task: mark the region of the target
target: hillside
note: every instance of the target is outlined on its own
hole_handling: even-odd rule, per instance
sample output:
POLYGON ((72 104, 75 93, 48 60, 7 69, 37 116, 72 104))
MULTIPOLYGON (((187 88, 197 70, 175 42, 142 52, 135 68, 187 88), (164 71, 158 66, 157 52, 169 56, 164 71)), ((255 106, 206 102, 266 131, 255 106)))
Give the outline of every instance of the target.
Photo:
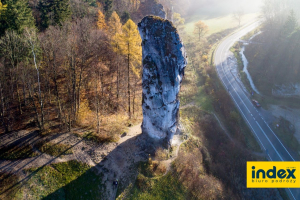
POLYGON ((287 95, 300 95, 298 89, 299 91, 300 78, 299 80, 300 61, 298 55, 300 51, 299 38, 300 40, 300 32, 295 14, 292 12, 284 21, 282 24, 276 24, 272 28, 266 24, 261 29, 262 33, 254 38, 255 44, 251 44, 246 47, 245 54, 249 61, 249 71, 259 91, 270 96, 273 92, 279 91, 287 95))
MULTIPOLYGON (((193 34, 185 32, 184 1, 158 0, 96 0, 1 0, 0 5, 0 199, 47 199, 99 199, 103 200, 120 199, 257 199, 287 199, 287 193, 281 189, 246 189, 246 161, 266 161, 266 156, 218 77, 213 61, 214 52, 219 42, 239 28, 237 23, 215 29, 208 26, 202 18, 197 21, 192 21, 189 26, 194 30, 193 34), (151 31, 138 31, 138 22, 147 15, 155 15, 155 23, 149 25, 151 31), (153 133, 142 132, 141 128, 154 127, 160 129, 159 136, 167 135, 172 142, 163 145, 153 133), (161 67, 166 78, 159 79, 161 67), (150 118, 149 125, 141 121, 150 118), (150 70, 144 73, 143 69, 150 70)), ((290 36, 296 39, 299 35, 297 30, 290 36)), ((222 17, 224 13, 220 11, 214 17, 222 17)), ((208 1, 201 1, 197 6, 208 1)), ((294 51, 299 47, 295 44, 294 51)), ((227 22, 232 21, 227 16, 227 22)))

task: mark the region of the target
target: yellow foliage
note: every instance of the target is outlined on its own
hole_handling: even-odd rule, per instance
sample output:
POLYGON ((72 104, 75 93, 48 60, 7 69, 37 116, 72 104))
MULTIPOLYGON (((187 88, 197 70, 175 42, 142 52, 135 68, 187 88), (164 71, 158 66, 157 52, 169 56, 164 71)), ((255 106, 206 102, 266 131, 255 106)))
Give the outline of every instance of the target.
POLYGON ((0 13, 1 15, 2 11, 5 11, 7 6, 8 5, 3 5, 1 1, 1 0, 0 1, 0 13))
POLYGON ((209 30, 208 26, 203 22, 201 20, 197 22, 196 22, 194 26, 194 34, 197 34, 199 37, 199 41, 203 35, 209 30))
POLYGON ((118 34, 117 32, 116 37, 116 41, 118 41, 119 48, 118 49, 119 53, 126 55, 129 59, 129 65, 130 65, 133 72, 138 76, 140 71, 140 68, 136 68, 141 65, 142 57, 142 50, 141 43, 142 41, 136 24, 130 19, 122 26, 122 33, 118 34))
POLYGON ((98 8, 101 9, 103 8, 102 4, 100 2, 96 2, 98 8))
POLYGON ((148 164, 146 170, 146 171, 153 176, 159 176, 163 175, 166 171, 166 167, 164 163, 157 161, 152 161, 152 159, 150 163, 148 160, 148 164))
POLYGON ((181 17, 182 16, 178 13, 174 13, 173 16, 173 24, 174 24, 176 28, 184 28, 183 26, 185 22, 185 19, 181 17))
POLYGON ((86 101, 81 101, 77 117, 77 123, 84 126, 90 126, 94 124, 95 117, 95 113, 92 111, 91 111, 87 101, 85 100, 86 101))
POLYGON ((109 25, 109 30, 112 35, 116 35, 117 33, 121 33, 122 29, 122 25, 120 21, 120 19, 117 13, 114 11, 111 16, 109 20, 108 27, 109 25))
POLYGON ((98 11, 98 16, 97 25, 98 29, 107 30, 107 26, 105 21, 105 17, 103 13, 99 10, 98 11))
POLYGON ((164 160, 168 159, 168 154, 167 153, 163 148, 159 147, 156 151, 155 153, 155 157, 156 159, 161 161, 164 160))

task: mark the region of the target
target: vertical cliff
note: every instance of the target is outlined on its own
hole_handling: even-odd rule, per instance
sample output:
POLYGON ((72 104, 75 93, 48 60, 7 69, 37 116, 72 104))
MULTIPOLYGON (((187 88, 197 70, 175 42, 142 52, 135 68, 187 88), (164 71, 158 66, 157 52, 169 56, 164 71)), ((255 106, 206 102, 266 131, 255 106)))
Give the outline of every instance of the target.
POLYGON ((178 94, 180 90, 181 84, 184 74, 184 70, 187 63, 185 49, 176 29, 170 21, 157 17, 151 16, 147 16, 138 25, 141 37, 142 37, 143 55, 143 100, 142 104, 143 110, 143 121, 142 128, 143 134, 148 134, 151 138, 170 141, 172 139, 178 128, 179 122, 179 107, 180 103, 178 99, 178 94))

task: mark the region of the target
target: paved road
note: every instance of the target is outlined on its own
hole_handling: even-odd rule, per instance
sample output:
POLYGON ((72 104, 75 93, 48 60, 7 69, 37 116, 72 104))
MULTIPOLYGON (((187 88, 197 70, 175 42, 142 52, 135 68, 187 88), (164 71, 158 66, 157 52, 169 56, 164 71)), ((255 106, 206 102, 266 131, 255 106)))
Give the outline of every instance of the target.
MULTIPOLYGON (((272 130, 270 126, 268 125, 258 109, 252 104, 251 100, 244 91, 231 73, 227 64, 229 52, 230 47, 243 36, 257 27, 260 23, 256 22, 244 28, 225 39, 221 43, 216 50, 214 60, 219 77, 228 91, 235 104, 239 110, 241 114, 255 135, 260 145, 264 151, 268 153, 269 159, 273 161, 295 161, 291 154, 282 143, 272 130)), ((300 200, 300 189, 286 189, 291 199, 300 200)))

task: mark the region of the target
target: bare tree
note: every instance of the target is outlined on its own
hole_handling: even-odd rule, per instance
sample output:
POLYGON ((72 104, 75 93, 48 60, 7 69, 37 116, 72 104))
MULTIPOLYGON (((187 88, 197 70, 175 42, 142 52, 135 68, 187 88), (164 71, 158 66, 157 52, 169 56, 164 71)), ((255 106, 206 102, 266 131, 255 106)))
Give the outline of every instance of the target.
POLYGON ((234 12, 233 15, 233 19, 237 21, 239 25, 238 25, 240 28, 242 20, 244 16, 244 12, 242 8, 240 8, 234 12))
MULTIPOLYGON (((42 94, 41 89, 40 76, 39 65, 41 64, 37 63, 36 49, 37 43, 37 38, 35 30, 33 30, 25 29, 25 36, 28 41, 28 44, 30 48, 32 53, 34 66, 35 66, 38 84, 38 98, 40 106, 41 116, 40 122, 38 116, 37 108, 35 105, 32 94, 32 89, 29 89, 31 98, 33 102, 34 107, 37 115, 38 124, 40 129, 43 129, 44 123, 44 107, 42 94)), ((34 85, 29 83, 28 86, 30 88, 34 85)))
MULTIPOLYGON (((3 57, 9 62, 6 65, 8 70, 9 70, 10 81, 10 85, 11 89, 10 92, 12 99, 13 100, 14 100, 15 92, 15 88, 16 88, 18 104, 18 109, 19 107, 20 114, 22 114, 21 95, 20 97, 19 87, 20 83, 19 82, 19 66, 22 61, 27 56, 28 52, 28 47, 26 47, 24 39, 14 31, 10 31, 6 32, 0 43, 0 47, 2 50, 3 57)), ((25 95, 24 97, 24 102, 25 100, 25 95)), ((24 87, 23 90, 24 92, 24 87)))
MULTIPOLYGON (((58 113, 59 120, 64 124, 66 124, 65 113, 63 110, 62 102, 62 98, 59 91, 58 77, 63 75, 63 70, 61 66, 64 62, 64 58, 62 57, 64 49, 64 39, 62 30, 58 27, 52 27, 52 26, 48 28, 48 29, 44 34, 40 35, 41 46, 43 53, 43 58, 45 65, 45 71, 47 75, 48 73, 48 78, 53 82, 54 86, 54 94, 56 98, 56 102, 58 113)), ((51 90, 51 86, 49 85, 52 83, 47 83, 49 84, 48 89, 51 90)), ((51 100, 51 95, 49 98, 50 104, 51 100)), ((51 93, 51 91, 48 92, 51 93)))

